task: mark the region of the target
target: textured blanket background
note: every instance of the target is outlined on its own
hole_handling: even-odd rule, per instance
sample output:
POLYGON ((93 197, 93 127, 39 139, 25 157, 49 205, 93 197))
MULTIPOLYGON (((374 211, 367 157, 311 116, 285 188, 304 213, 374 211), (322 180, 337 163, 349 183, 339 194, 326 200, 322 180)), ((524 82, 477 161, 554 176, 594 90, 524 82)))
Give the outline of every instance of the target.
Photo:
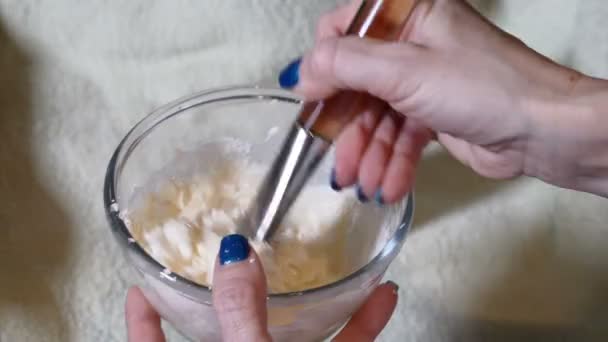
MULTIPOLYGON (((95 1, 61 0, 0 0, 0 231, 0 341, 124 341, 123 300, 131 275, 112 239, 103 214, 101 196, 102 176, 113 148, 132 125, 151 109, 179 96, 213 86, 273 80, 279 68, 309 45, 317 16, 338 2, 325 0, 117 0, 95 1)), ((388 341, 458 341, 570 339, 579 341, 608 339, 608 297, 608 201, 558 189, 527 179, 500 183, 480 179, 439 151, 428 155, 421 169, 417 184, 417 227, 388 276, 402 285, 399 308, 381 339, 388 341)), ((545 54, 597 76, 608 76, 608 3, 604 0, 480 0, 477 5, 493 20, 545 54)), ((182 340, 170 331, 170 341, 182 340)))

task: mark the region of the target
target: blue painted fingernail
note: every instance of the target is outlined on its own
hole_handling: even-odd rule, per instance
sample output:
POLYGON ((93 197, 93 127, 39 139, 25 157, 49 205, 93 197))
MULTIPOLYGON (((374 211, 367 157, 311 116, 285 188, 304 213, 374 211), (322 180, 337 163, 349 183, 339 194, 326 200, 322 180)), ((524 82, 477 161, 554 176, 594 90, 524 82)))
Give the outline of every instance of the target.
POLYGON ((221 265, 225 265, 239 262, 244 260, 248 257, 250 249, 248 242, 246 238, 240 235, 235 234, 225 236, 222 240, 220 244, 219 259, 221 265))
POLYGON ((356 192, 358 200, 362 203, 365 203, 369 201, 368 197, 367 197, 363 191, 362 187, 359 185, 357 185, 357 189, 356 192))
POLYGON ((383 197, 382 189, 380 187, 376 192, 374 196, 374 200, 377 204, 377 205, 381 207, 384 206, 385 203, 383 197))
POLYGON ((281 87, 285 88, 290 89, 296 86, 299 81, 299 71, 301 62, 301 58, 298 58, 283 69, 279 76, 279 83, 281 87))
POLYGON ((330 179, 330 184, 331 188, 335 191, 341 191, 342 189, 338 183, 337 182, 336 177, 336 173, 335 169, 332 169, 330 179))
POLYGON ((393 290, 395 294, 397 294, 399 290, 399 285, 394 282, 390 280, 385 283, 388 284, 393 287, 393 290))

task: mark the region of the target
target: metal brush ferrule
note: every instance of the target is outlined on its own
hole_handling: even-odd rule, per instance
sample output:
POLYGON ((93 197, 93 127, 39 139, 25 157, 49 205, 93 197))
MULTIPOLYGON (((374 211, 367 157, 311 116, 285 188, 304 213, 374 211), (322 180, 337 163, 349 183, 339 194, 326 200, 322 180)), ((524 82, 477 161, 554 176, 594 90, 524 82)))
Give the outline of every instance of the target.
POLYGON ((253 237, 258 241, 269 240, 277 229, 281 221, 297 197, 301 190, 317 167, 332 143, 310 133, 296 122, 288 133, 279 153, 268 171, 258 190, 257 196, 244 216, 244 220, 242 228, 247 230, 248 236, 253 237))

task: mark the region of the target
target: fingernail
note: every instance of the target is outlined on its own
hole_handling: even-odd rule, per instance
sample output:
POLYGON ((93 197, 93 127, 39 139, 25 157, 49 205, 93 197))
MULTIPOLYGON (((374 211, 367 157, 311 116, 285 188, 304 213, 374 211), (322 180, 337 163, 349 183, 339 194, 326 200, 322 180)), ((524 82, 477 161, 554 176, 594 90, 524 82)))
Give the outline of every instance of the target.
POLYGON ((279 83, 281 87, 285 88, 290 89, 296 86, 299 81, 299 71, 301 62, 301 58, 298 58, 283 69, 279 76, 279 83))
POLYGON ((382 190, 380 187, 376 192, 374 196, 374 200, 377 204, 377 205, 381 207, 384 206, 385 203, 384 202, 382 190))
POLYGON ((343 190, 337 182, 336 177, 336 173, 335 169, 332 169, 330 179, 330 185, 333 190, 338 192, 339 191, 343 190))
POLYGON ((394 282, 390 280, 386 282, 388 284, 393 287, 393 292, 394 294, 398 294, 399 289, 399 285, 394 282))
POLYGON ((359 185, 357 185, 357 189, 356 192, 358 200, 362 203, 365 203, 369 201, 369 200, 363 191, 362 187, 359 185))
POLYGON ((219 260, 221 265, 225 265, 239 262, 244 260, 248 257, 250 249, 248 242, 246 238, 240 235, 236 234, 232 234, 224 237, 221 241, 220 245, 219 260))

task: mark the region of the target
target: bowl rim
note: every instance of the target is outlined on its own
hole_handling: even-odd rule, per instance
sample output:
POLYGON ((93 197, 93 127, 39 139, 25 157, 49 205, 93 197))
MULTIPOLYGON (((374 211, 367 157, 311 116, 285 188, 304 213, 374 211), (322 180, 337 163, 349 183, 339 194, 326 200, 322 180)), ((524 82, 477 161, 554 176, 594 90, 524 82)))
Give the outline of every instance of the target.
MULTIPOLYGON (((209 104, 214 102, 240 99, 276 100, 300 104, 303 102, 296 94, 279 88, 265 87, 257 85, 236 85, 224 87, 218 87, 184 96, 168 103, 151 112, 134 125, 122 139, 112 154, 106 170, 103 187, 103 197, 105 213, 111 230, 119 243, 126 244, 126 249, 136 253, 140 257, 158 273, 158 278, 171 287, 181 292, 181 288, 176 288, 176 284, 181 283, 187 287, 196 291, 202 291, 209 295, 211 294, 211 287, 198 283, 171 271, 149 255, 131 234, 125 222, 121 216, 121 211, 118 204, 116 187, 122 166, 118 161, 126 147, 126 153, 122 158, 126 160, 135 147, 160 123, 188 109, 209 104), (166 117, 148 128, 136 138, 130 146, 126 146, 127 142, 138 129, 154 117, 164 113, 166 117), (184 105, 195 100, 219 95, 219 99, 202 101, 189 105, 184 105), (249 95, 231 96, 221 96, 223 93, 240 92, 249 95)), ((320 293, 336 288, 352 281, 360 276, 391 254, 397 253, 403 245, 414 218, 414 192, 412 189, 402 201, 407 201, 397 228, 378 253, 364 265, 345 277, 331 283, 316 287, 299 291, 279 293, 268 293, 268 299, 280 299, 320 293)))

